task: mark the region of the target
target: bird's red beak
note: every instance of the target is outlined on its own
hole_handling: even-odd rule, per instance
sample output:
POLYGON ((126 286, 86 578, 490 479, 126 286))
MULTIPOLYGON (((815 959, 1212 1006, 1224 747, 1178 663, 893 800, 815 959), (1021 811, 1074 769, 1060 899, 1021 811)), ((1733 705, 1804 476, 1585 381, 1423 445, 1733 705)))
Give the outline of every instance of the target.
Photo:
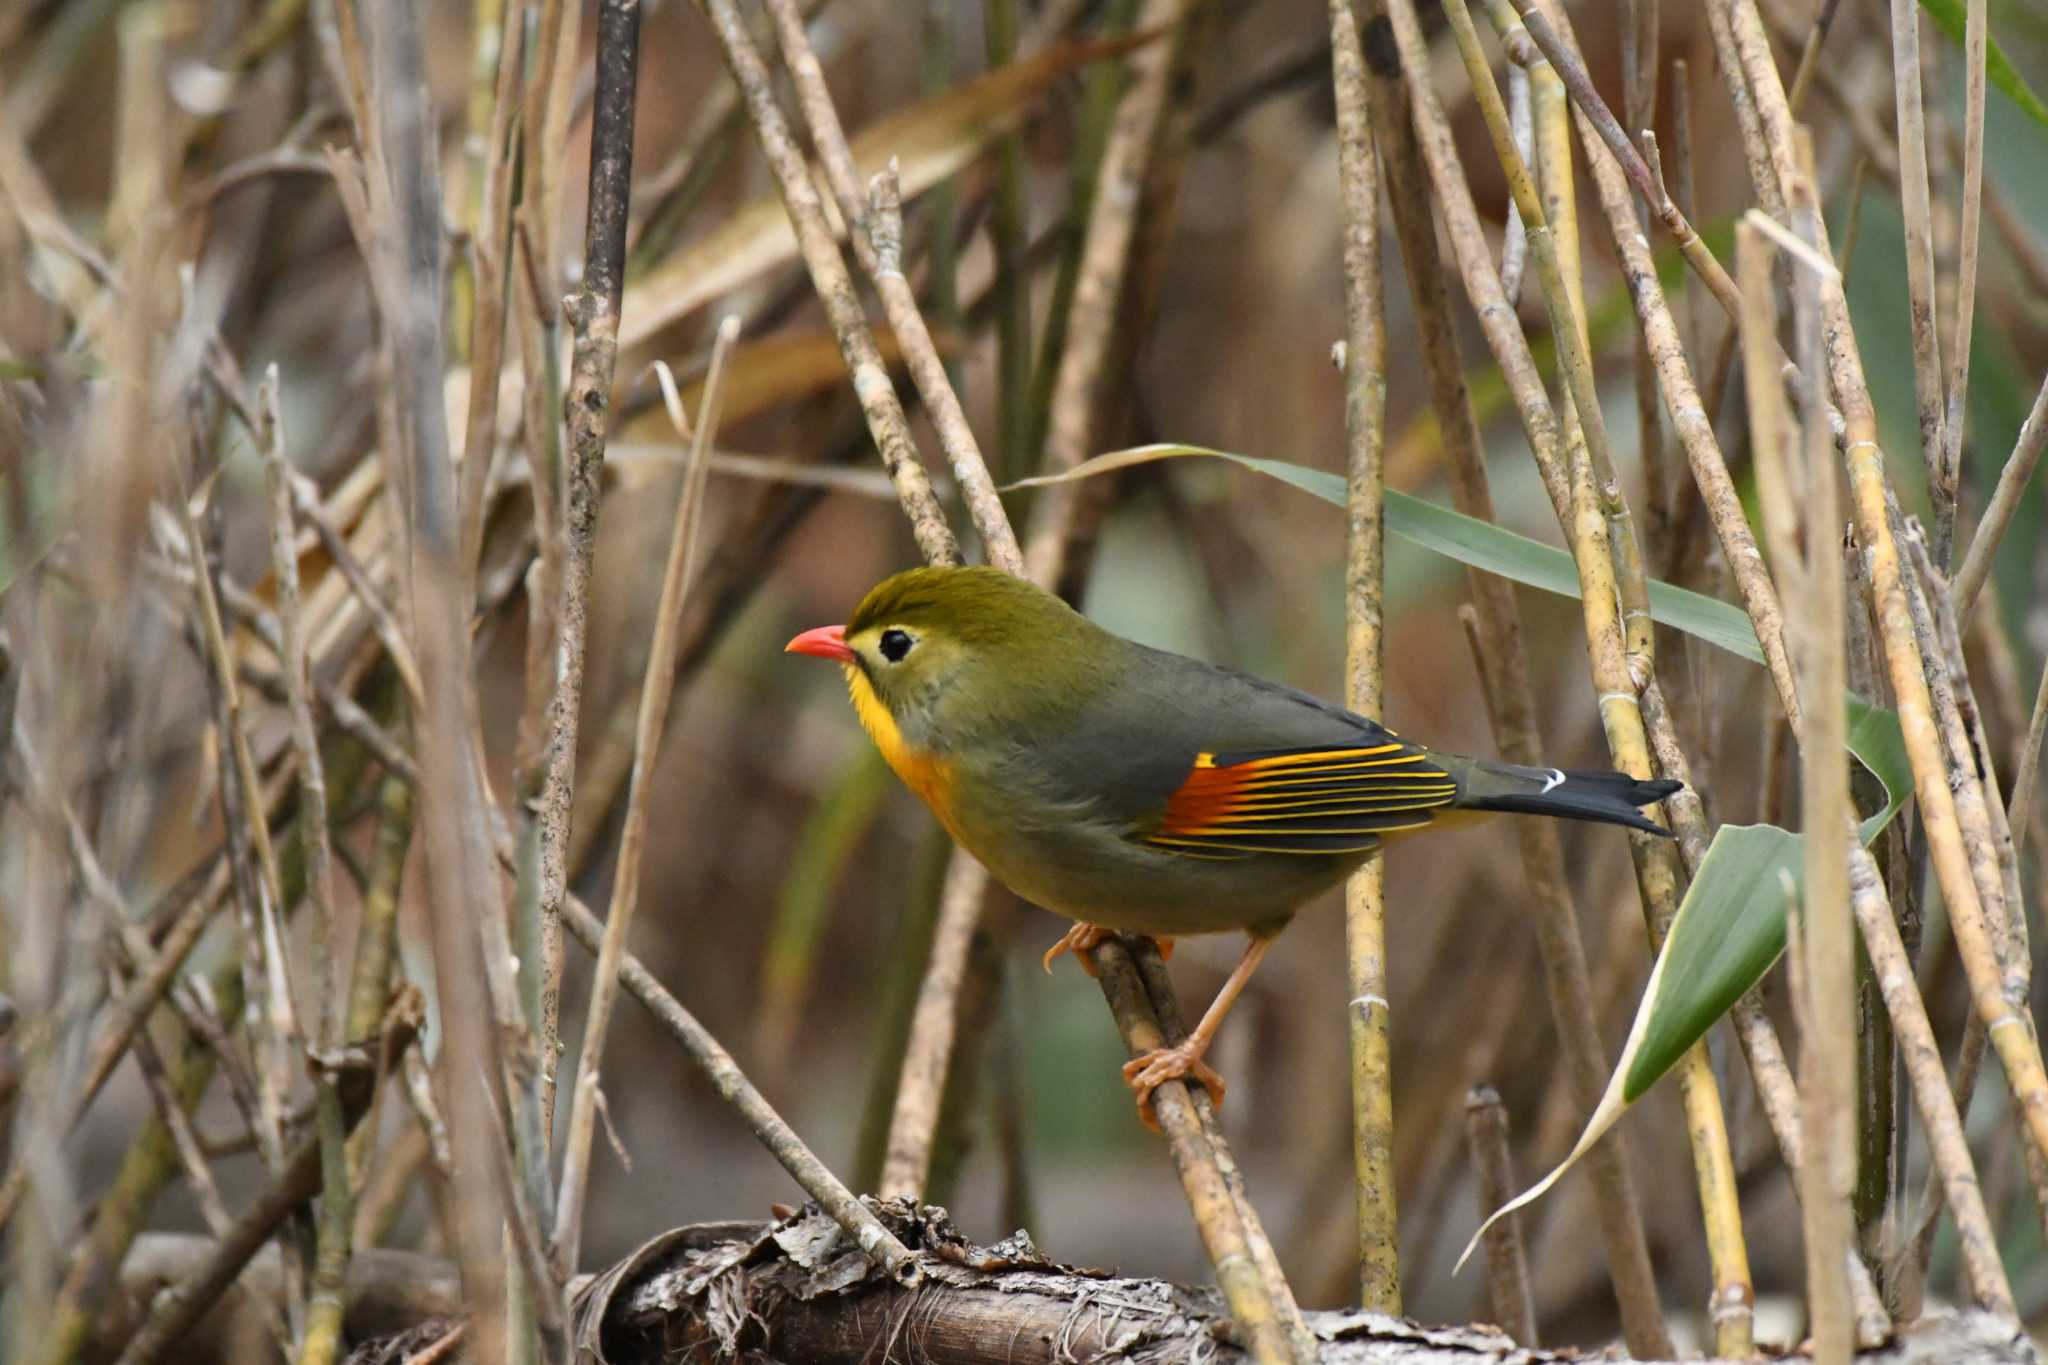
POLYGON ((857 655, 844 641, 844 626, 835 624, 816 628, 803 632, 791 639, 785 647, 785 652, 799 653, 833 660, 843 663, 853 663, 857 655))

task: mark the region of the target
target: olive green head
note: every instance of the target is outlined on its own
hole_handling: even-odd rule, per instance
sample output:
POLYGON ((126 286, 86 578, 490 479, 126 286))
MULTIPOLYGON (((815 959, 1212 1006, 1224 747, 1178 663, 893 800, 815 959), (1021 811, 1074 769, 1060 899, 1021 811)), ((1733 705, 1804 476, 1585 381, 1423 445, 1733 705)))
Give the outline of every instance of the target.
POLYGON ((1095 682, 1115 661, 1123 643, 1086 620, 1056 596, 991 567, 915 568, 895 575, 871 589, 842 628, 823 628, 792 641, 791 649, 836 658, 857 675, 912 740, 941 736, 956 742, 986 727, 1014 722, 1095 682))

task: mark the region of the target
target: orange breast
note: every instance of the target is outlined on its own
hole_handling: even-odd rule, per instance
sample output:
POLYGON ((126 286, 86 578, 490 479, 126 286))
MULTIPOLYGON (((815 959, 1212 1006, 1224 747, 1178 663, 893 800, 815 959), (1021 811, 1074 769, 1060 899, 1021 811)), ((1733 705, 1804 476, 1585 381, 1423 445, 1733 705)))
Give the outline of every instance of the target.
POLYGON ((914 746, 906 740, 891 714, 874 691, 864 674, 855 666, 846 667, 850 694, 859 720, 893 771, 921 798, 957 842, 962 838, 954 816, 954 772, 951 762, 914 746))

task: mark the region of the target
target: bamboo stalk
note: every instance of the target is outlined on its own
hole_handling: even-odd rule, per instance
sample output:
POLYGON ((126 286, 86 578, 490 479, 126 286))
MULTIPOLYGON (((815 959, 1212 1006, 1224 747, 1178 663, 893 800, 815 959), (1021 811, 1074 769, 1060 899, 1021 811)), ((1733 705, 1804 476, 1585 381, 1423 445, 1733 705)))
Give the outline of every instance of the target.
MULTIPOLYGON (((1978 273, 1980 231, 1983 208, 1988 24, 1986 0, 1967 0, 1963 52, 1966 77, 1963 171, 1957 264, 1954 282, 1956 318, 1951 339, 1944 425, 1943 469, 1952 482, 1960 477, 1978 273)), ((1937 505, 1937 527, 1933 551, 1935 563, 1945 571, 1951 563, 1956 531, 1956 509, 1952 492, 1947 506, 1937 505)))
MULTIPOLYGON (((1271 1240, 1249 1198, 1242 1173, 1228 1147, 1216 1108, 1205 1087, 1197 1085, 1187 1090, 1195 1115, 1214 1158, 1216 1168, 1231 1196, 1244 1233, 1247 1249, 1264 1282, 1266 1293, 1285 1330, 1297 1365, 1313 1365, 1321 1351, 1299 1308, 1271 1240)), ((1156 942, 1141 938, 1126 944, 1168 1046, 1177 1044, 1188 1036, 1185 1021, 1178 1006, 1164 958, 1156 942)))
MULTIPOLYGON (((1641 553, 1610 457, 1585 335, 1543 206, 1514 146, 1502 103, 1463 0, 1447 0, 1446 9, 1482 113, 1525 222, 1572 400, 1565 412, 1573 508, 1568 530, 1580 576, 1589 655, 1603 723, 1617 768, 1646 777, 1652 768, 1636 692, 1654 675, 1651 628, 1641 553)), ((1715 1283, 1716 1349, 1726 1356, 1745 1356, 1751 1351, 1750 1307, 1753 1298, 1724 1118, 1705 1046, 1695 1044, 1678 1066, 1715 1283)), ((1649 840, 1630 838, 1653 949, 1659 945, 1679 902, 1677 856, 1649 840)))
POLYGON ((791 75, 811 138, 846 223, 855 254, 875 286, 896 339, 956 478, 956 483, 991 563, 1014 575, 1023 572, 1023 558, 972 431, 902 269, 900 196, 894 166, 875 178, 871 200, 859 182, 852 154, 795 0, 766 0, 786 66, 791 75))
POLYGON ((1919 415, 1920 444, 1928 473, 1929 494, 1939 524, 1953 530, 1958 469, 1949 463, 1939 335, 1936 316, 1936 286, 1926 127, 1922 101, 1918 3, 1914 0, 1890 0, 1896 129, 1900 175, 1901 207, 1905 223, 1906 255, 1915 392, 1919 415))
MULTIPOLYGON (((2029 1142, 2048 1154, 2048 1075, 2029 1022, 2008 994, 1959 830, 1929 691, 1906 600, 1899 555, 1889 521, 1883 455, 1877 441, 1876 418, 1840 283, 1826 282, 1822 296, 1830 380, 1846 426, 1839 440, 1848 463, 1856 532, 1866 547, 1879 634, 1904 736, 1933 865, 1969 981, 1973 1004, 1986 1027, 2023 1113, 2029 1142)), ((1797 180, 1797 169, 1775 157, 1781 144, 1788 159, 1792 140, 1790 117, 1761 23, 1753 9, 1734 0, 1714 0, 1727 9, 1735 52, 1769 135, 1774 158, 1767 170, 1784 186, 1797 180)), ((1815 246, 1826 254, 1825 235, 1815 246)))
MULTIPOLYGON (((1853 822, 1843 753, 1847 730, 1842 699, 1846 682, 1842 572, 1833 533, 1840 521, 1831 446, 1818 393, 1806 394, 1804 434, 1796 447, 1785 422, 1775 374, 1755 359, 1769 356, 1777 325, 1769 294, 1771 260, 1759 229, 1745 221, 1740 265, 1747 307, 1744 323, 1755 456, 1777 579, 1791 585, 1802 603, 1795 640, 1801 702, 1800 741, 1806 761, 1801 782, 1805 862, 1800 921, 1805 996, 1802 1020, 1801 1092, 1804 1159, 1800 1169, 1810 1312, 1817 1362, 1845 1362, 1855 1351, 1846 1275, 1851 1248, 1849 1211, 1854 1184, 1854 965, 1848 913, 1847 831, 1853 822)), ((1796 326, 1808 376, 1820 374, 1818 288, 1810 271, 1796 271, 1796 326)), ((1796 186, 1789 195, 1798 232, 1810 243, 1819 226, 1812 202, 1796 186)))
POLYGON ((960 563, 959 546, 938 503, 909 431, 907 420, 866 320, 805 159, 777 102, 771 76, 735 0, 704 0, 703 7, 720 41, 721 50, 739 88, 795 231, 804 261, 836 339, 852 373, 852 382, 877 448, 911 522, 912 531, 927 564, 960 563))
MULTIPOLYGON (((1518 1344, 1533 1348, 1539 1343, 1526 1254, 1518 1212, 1490 1227, 1484 1235, 1492 1313, 1518 1344)), ((1507 1202, 1517 1188, 1507 1146, 1507 1115, 1498 1093, 1488 1086, 1476 1086, 1466 1093, 1466 1136, 1483 1208, 1498 1208, 1507 1202)))
MULTIPOLYGON (((1143 187, 1159 127, 1164 117, 1177 43, 1171 39, 1137 48, 1127 60, 1129 75, 1111 117, 1078 254, 1073 298, 1048 400, 1042 472, 1059 473, 1077 466, 1087 454, 1134 238, 1143 187)), ((1087 484, 1060 484, 1044 493, 1024 547, 1028 577, 1042 585, 1053 585, 1063 578, 1070 535, 1084 498, 1100 496, 1087 484)), ((1192 0, 1144 0, 1135 25, 1141 31, 1157 30, 1177 35, 1193 9, 1192 0)))
MULTIPOLYGON (((1558 427, 1511 305, 1500 288, 1443 110, 1427 81, 1402 79, 1401 68, 1425 70, 1426 54, 1407 15, 1373 3, 1366 10, 1368 24, 1391 20, 1401 63, 1374 67, 1375 126, 1390 183, 1419 185, 1426 177, 1434 189, 1468 294, 1509 385, 1533 447, 1555 451, 1558 427)), ((1598 1032, 1585 957, 1556 829, 1545 821, 1519 821, 1516 828, 1533 901, 1548 996, 1567 1060, 1567 1075, 1580 1115, 1591 1113, 1605 1082, 1606 1057, 1598 1032)), ((1421 350, 1444 443, 1454 502, 1469 516, 1494 519, 1479 439, 1465 387, 1426 197, 1396 194, 1389 198, 1420 326, 1421 350)), ((1633 1353, 1646 1358, 1671 1354, 1621 1137, 1601 1143, 1587 1158, 1626 1342, 1633 1353)), ((1479 620, 1487 705, 1498 749, 1510 762, 1539 763, 1542 758, 1529 668, 1512 593, 1502 580, 1473 571, 1467 578, 1479 620)), ((1569 496, 1557 458, 1537 464, 1561 518, 1569 515, 1569 496)))
POLYGON ((1959 625, 1967 631, 1979 597, 1989 577, 1993 559, 2043 453, 2048 447, 2048 375, 2044 375, 2042 386, 2022 426, 2014 448, 2000 472, 1998 483, 1971 539, 1964 560, 1953 581, 1953 599, 1959 625))
MULTIPOLYGON (((1361 715, 1383 715, 1383 464, 1386 398, 1386 336, 1378 235, 1379 169, 1374 153, 1364 58, 1349 0, 1331 0, 1329 8, 1339 156, 1339 194, 1343 206, 1342 261, 1347 328, 1339 365, 1344 379, 1347 447, 1346 706, 1361 715)), ((1398 1315, 1401 1301, 1396 1181, 1392 1167, 1393 1125, 1389 988, 1387 984, 1384 859, 1375 856, 1350 876, 1345 889, 1354 1175, 1361 1305, 1398 1315)))
MULTIPOLYGON (((1296 1360, 1285 1324, 1251 1253, 1239 1212, 1199 1119, 1187 1084, 1177 1079, 1160 1084, 1151 1097, 1197 1225, 1236 1327, 1247 1337, 1250 1356, 1260 1365, 1311 1365, 1308 1360, 1296 1360)), ((1134 1058, 1166 1045, 1165 1035, 1128 949, 1114 935, 1089 951, 1099 984, 1117 1022, 1128 1053, 1134 1058)))

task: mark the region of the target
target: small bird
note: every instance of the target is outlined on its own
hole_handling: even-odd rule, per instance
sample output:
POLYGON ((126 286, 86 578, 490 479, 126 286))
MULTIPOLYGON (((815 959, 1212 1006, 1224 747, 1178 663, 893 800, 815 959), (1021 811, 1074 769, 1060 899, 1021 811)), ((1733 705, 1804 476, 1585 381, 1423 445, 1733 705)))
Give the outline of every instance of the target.
POLYGON ((1612 823, 1669 836, 1639 811, 1682 785, 1614 772, 1538 768, 1440 753, 1403 740, 1373 720, 1272 682, 1135 643, 1099 627, 1051 593, 991 567, 946 567, 905 570, 872 588, 847 622, 799 633, 785 649, 840 662, 860 721, 894 772, 921 797, 952 837, 1018 896, 1077 921, 1044 958, 1047 970, 1062 952, 1086 953, 1113 931, 1156 937, 1167 950, 1173 936, 1243 930, 1250 942, 1216 999, 1184 1042, 1139 1056, 1123 1068, 1145 1122, 1156 1128, 1151 1092, 1167 1079, 1194 1078, 1220 1103, 1225 1083, 1202 1059, 1218 1027, 1272 942, 1302 904, 1341 881, 1393 837, 1500 811, 1612 823))

